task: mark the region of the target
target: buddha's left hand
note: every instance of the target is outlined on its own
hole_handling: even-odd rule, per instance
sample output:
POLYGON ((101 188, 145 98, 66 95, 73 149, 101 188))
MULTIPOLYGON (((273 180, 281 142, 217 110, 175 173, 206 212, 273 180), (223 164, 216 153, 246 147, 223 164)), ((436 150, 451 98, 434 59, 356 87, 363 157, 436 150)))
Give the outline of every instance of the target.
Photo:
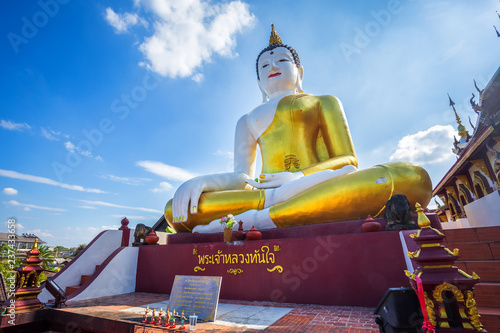
POLYGON ((255 180, 249 179, 246 180, 246 183, 259 189, 277 188, 284 184, 295 180, 300 178, 305 175, 300 171, 297 172, 283 172, 271 174, 261 174, 259 177, 262 183, 256 182, 255 180))

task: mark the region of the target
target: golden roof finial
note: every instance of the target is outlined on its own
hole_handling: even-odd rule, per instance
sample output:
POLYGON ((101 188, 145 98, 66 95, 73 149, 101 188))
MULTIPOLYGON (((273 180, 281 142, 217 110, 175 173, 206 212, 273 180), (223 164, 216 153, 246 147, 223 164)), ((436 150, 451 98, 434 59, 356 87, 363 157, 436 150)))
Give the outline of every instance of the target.
POLYGON ((270 45, 277 43, 282 43, 282 41, 280 37, 276 31, 274 27, 274 24, 272 24, 272 29, 270 37, 269 44, 270 45))
POLYGON ((455 114, 457 123, 458 123, 458 129, 460 137, 462 137, 467 138, 468 134, 468 132, 465 127, 461 122, 461 121, 460 117, 459 117, 454 105, 455 105, 448 93, 448 95, 450 103, 449 105, 452 106, 453 109, 455 114))
POLYGON ((37 249, 38 245, 38 238, 36 238, 32 249, 37 249))
POLYGON ((418 215, 418 224, 420 228, 429 228, 431 224, 430 221, 424 213, 422 208, 420 204, 418 203, 416 203, 415 208, 416 206, 416 211, 418 215))

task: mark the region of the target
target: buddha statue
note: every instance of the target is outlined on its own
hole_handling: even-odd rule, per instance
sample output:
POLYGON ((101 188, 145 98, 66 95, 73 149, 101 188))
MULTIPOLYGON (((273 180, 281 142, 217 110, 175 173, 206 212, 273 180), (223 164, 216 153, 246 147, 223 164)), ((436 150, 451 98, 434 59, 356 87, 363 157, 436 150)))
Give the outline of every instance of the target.
POLYGON ((357 170, 357 159, 343 107, 339 99, 333 96, 315 96, 302 92, 303 68, 297 53, 292 47, 283 44, 273 25, 269 44, 257 57, 256 65, 258 84, 263 96, 262 103, 240 118, 236 125, 234 151, 234 172, 202 176, 191 179, 182 184, 165 207, 165 217, 171 227, 177 232, 221 232, 220 217, 230 213, 248 229, 254 226, 260 229, 265 229, 358 219, 382 215, 387 201, 395 194, 405 194, 413 208, 418 201, 424 208, 430 202, 432 189, 430 177, 423 168, 409 163, 398 162, 379 165, 363 170, 357 170), (254 179, 257 145, 259 145, 262 158, 262 170, 256 182, 254 179))

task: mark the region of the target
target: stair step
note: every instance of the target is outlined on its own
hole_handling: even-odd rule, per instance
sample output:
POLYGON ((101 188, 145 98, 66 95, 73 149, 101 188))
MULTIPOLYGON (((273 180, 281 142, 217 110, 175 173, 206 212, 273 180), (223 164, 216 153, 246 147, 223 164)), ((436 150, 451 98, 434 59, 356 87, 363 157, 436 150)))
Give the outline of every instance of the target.
POLYGON ((467 228, 455 229, 451 229, 443 230, 446 237, 445 242, 450 243, 473 242, 488 242, 492 241, 494 242, 500 239, 500 226, 495 226, 493 227, 467 228))
POLYGON ((500 332, 500 309, 498 308, 494 308, 478 307, 478 312, 480 315, 480 320, 485 330, 490 333, 500 332))
POLYGON ((68 296, 75 292, 80 286, 70 286, 66 287, 66 295, 68 296))
POLYGON ((474 292, 475 298, 477 305, 481 307, 500 308, 500 283, 488 283, 480 282, 474 286, 474 292))
POLYGON ((466 273, 471 274, 474 272, 479 276, 482 282, 500 282, 500 261, 489 260, 491 261, 457 261, 456 266, 460 268, 466 272, 466 273), (465 265, 465 269, 461 268, 465 265))
POLYGON ((496 260, 500 260, 500 242, 494 242, 489 244, 492 254, 493 258, 496 260))
POLYGON ((465 228, 461 229, 451 229, 443 230, 444 233, 446 237, 445 239, 446 243, 454 243, 475 242, 479 242, 475 229, 471 228, 465 228))
POLYGON ((81 277, 81 281, 80 286, 84 284, 91 276, 92 275, 82 275, 81 277))
POLYGON ((455 248, 459 248, 459 260, 463 261, 476 260, 490 260, 494 259, 490 247, 491 242, 470 242, 466 243, 448 243, 444 245, 451 250, 455 248))
POLYGON ((500 227, 484 227, 482 228, 477 228, 476 230, 479 241, 499 241, 500 239, 500 227))

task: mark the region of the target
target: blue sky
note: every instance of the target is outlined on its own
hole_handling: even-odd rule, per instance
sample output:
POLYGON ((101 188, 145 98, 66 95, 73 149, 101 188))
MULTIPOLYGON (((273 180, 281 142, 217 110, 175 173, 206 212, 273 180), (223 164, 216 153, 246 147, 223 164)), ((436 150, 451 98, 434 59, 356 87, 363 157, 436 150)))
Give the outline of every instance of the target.
MULTIPOLYGON (((7 2, 0 14, 0 97, 2 102, 0 112, 0 218, 4 221, 16 217, 18 233, 35 233, 51 245, 73 246, 89 242, 100 230, 118 227, 122 215, 130 218, 132 228, 136 223, 154 224, 179 185, 195 175, 230 171, 236 120, 261 102, 261 95, 256 83, 255 58, 268 43, 270 24, 274 23, 283 41, 298 50, 305 73, 303 87, 307 93, 336 95, 343 102, 361 168, 396 160, 411 161, 426 167, 435 185, 455 161, 451 151, 456 124, 445 93, 450 92, 464 124, 471 130, 468 117, 475 123, 475 115, 468 102, 474 89, 473 78, 482 89, 500 64, 500 41, 491 26, 500 24, 496 11, 500 9, 500 3, 495 0, 477 2, 414 0, 392 1, 201 1, 133 0, 117 1, 24 0, 7 2)), ((3 222, 0 231, 7 232, 7 225, 3 222)))

